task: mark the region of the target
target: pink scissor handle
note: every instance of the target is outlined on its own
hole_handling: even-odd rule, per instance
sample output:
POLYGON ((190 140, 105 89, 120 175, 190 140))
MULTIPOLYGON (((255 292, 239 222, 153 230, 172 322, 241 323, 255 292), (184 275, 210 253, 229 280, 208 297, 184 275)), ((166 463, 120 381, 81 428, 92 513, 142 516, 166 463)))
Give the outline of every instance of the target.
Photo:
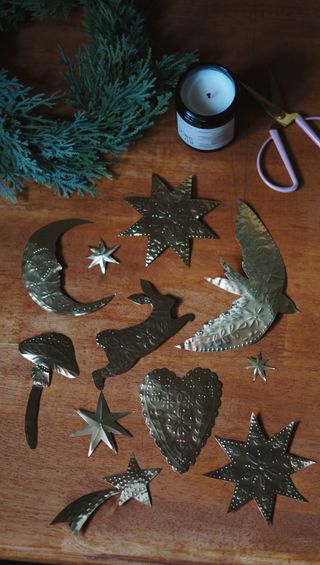
MULTIPOLYGON (((289 193, 294 191, 299 187, 299 182, 280 135, 279 130, 275 129, 270 129, 270 136, 262 145, 257 156, 257 166, 258 172, 263 182, 273 190, 284 193, 289 193), (271 141, 274 141, 275 145, 289 175, 292 182, 292 185, 286 187, 282 187, 273 183, 270 179, 267 178, 263 171, 261 163, 264 150, 271 141)), ((306 120, 319 120, 320 117, 309 117, 304 119, 298 114, 295 121, 300 128, 307 134, 318 147, 320 147, 320 140, 318 136, 308 124, 306 120)))
POLYGON ((272 189, 279 192, 286 193, 295 191, 298 187, 299 183, 292 164, 289 158, 285 148, 282 141, 279 131, 276 129, 270 129, 270 135, 267 139, 262 145, 257 156, 257 166, 258 172, 260 176, 264 183, 272 189), (284 164, 292 182, 292 185, 286 187, 282 187, 273 183, 266 176, 263 171, 261 163, 262 159, 263 153, 266 147, 273 139, 276 146, 280 156, 284 164))
POLYGON ((311 139, 320 149, 320 139, 316 132, 311 128, 307 122, 307 120, 319 120, 320 118, 320 117, 312 117, 304 118, 300 115, 298 114, 295 120, 295 122, 311 139))

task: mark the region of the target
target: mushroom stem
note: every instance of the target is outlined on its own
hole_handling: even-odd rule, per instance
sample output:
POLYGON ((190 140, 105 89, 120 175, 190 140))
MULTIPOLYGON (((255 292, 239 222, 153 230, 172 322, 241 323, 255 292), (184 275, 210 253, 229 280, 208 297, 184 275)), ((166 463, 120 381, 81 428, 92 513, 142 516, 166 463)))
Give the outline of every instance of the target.
POLYGON ((38 416, 40 404, 40 400, 43 388, 49 387, 51 374, 45 367, 36 366, 31 369, 32 387, 30 392, 25 415, 25 433, 28 445, 31 449, 35 449, 37 446, 38 424, 38 416))
POLYGON ((27 405, 25 416, 25 433, 28 444, 31 449, 35 449, 37 446, 38 424, 37 424, 39 408, 40 404, 40 400, 43 388, 43 386, 33 385, 30 392, 27 405))

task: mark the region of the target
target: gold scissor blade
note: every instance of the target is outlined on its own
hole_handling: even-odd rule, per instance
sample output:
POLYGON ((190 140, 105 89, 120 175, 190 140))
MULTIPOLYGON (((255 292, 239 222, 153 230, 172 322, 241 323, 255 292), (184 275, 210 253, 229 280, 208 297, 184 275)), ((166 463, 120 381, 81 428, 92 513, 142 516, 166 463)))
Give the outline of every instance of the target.
POLYGON ((245 83, 241 82, 242 85, 249 93, 252 96, 260 103, 264 110, 267 114, 281 125, 285 127, 289 125, 294 122, 297 116, 297 113, 288 113, 280 107, 269 100, 247 85, 245 83))

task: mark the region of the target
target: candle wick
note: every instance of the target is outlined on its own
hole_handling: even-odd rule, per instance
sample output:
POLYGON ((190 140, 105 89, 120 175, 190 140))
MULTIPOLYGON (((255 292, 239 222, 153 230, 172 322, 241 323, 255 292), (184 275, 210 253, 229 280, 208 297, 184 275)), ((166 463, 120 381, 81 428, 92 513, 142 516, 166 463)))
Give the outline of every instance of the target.
POLYGON ((210 99, 211 97, 211 93, 210 92, 205 95, 210 99))

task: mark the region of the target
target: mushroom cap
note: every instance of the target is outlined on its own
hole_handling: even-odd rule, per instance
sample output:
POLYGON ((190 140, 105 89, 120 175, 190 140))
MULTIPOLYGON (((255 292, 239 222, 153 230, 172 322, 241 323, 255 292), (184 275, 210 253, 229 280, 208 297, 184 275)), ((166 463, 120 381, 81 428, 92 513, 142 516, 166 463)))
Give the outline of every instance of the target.
POLYGON ((55 371, 69 378, 73 378, 79 375, 79 368, 75 356, 75 351, 71 339, 64 335, 59 333, 52 332, 50 333, 44 333, 22 341, 19 345, 19 350, 22 355, 37 366, 41 367, 49 371, 55 371))

